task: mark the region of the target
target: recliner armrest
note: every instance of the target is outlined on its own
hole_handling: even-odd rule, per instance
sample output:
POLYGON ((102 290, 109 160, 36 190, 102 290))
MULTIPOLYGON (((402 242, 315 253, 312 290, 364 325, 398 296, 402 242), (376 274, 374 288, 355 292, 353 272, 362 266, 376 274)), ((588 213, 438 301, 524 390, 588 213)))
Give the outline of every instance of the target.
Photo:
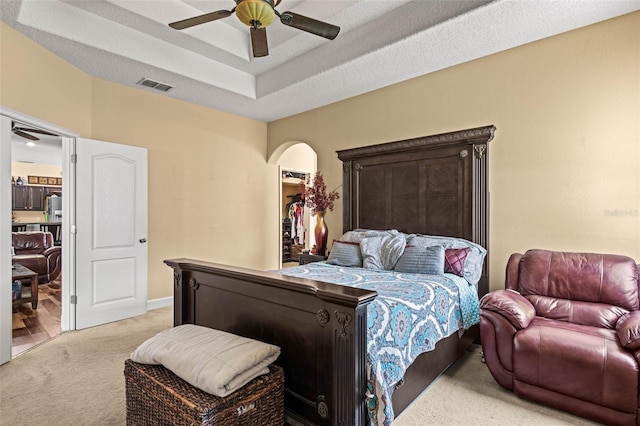
POLYGON ((61 253, 61 246, 53 246, 44 250, 41 254, 45 256, 45 257, 49 257, 53 255, 58 255, 58 257, 61 253))
POLYGON ((640 350, 640 311, 632 311, 620 317, 616 324, 616 333, 621 345, 625 348, 631 351, 635 351, 640 350))
POLYGON ((518 329, 526 328, 536 316, 535 308, 526 298, 519 293, 513 290, 498 290, 487 294, 480 300, 480 308, 486 310, 495 312, 505 317, 512 325, 518 329))

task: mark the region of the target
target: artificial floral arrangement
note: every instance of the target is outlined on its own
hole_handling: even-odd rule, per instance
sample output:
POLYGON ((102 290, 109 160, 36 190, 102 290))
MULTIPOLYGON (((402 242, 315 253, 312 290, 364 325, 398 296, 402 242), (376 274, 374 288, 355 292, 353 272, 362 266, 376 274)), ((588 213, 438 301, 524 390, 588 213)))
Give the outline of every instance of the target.
POLYGON ((310 178, 306 178, 306 186, 304 181, 299 182, 299 191, 302 195, 305 205, 309 207, 312 215, 318 212, 328 211, 326 210, 332 211, 334 207, 334 201, 339 199, 339 194, 334 190, 327 194, 326 187, 323 176, 321 172, 316 172, 312 184, 310 178))

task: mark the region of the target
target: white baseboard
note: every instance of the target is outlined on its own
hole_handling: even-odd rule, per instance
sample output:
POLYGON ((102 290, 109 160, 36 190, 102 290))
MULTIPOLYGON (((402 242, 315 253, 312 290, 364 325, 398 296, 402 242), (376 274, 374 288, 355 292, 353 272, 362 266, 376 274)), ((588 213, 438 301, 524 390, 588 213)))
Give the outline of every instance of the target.
POLYGON ((173 296, 169 296, 167 297, 159 298, 148 300, 147 301, 147 310, 151 310, 168 306, 172 306, 173 304, 173 296))

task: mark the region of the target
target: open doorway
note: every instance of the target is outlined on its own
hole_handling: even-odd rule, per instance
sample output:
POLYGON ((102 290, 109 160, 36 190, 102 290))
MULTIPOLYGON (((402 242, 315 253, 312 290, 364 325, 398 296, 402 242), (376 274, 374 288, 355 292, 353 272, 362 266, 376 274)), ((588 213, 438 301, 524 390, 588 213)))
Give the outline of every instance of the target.
MULTIPOLYGON (((146 313, 147 294, 147 150, 143 148, 79 138, 77 134, 63 128, 0 106, 0 222, 0 365, 12 359, 12 272, 13 257, 10 252, 12 245, 12 190, 25 185, 12 185, 12 142, 14 122, 59 135, 61 143, 62 183, 58 197, 62 198, 61 221, 61 283, 61 299, 60 328, 62 332, 102 324, 146 313), (76 218, 75 205, 86 206, 80 218, 76 218), (113 267, 116 258, 125 259, 117 267, 113 267), (76 175, 86 177, 78 182, 76 175), (110 250, 114 245, 122 250, 110 250), (79 280, 83 285, 75 286, 79 280)), ((29 304, 33 295, 38 295, 39 278, 28 285, 29 291, 35 286, 35 291, 26 294, 29 304)), ((32 229, 49 225, 45 223, 32 224, 32 229)), ((56 205, 49 200, 43 199, 43 205, 56 205)), ((39 197, 29 199, 38 202, 39 197)))
POLYGON ((299 255, 311 249, 315 243, 312 230, 315 225, 315 218, 309 215, 309 210, 300 199, 299 183, 315 173, 317 165, 317 156, 314 150, 305 143, 290 143, 279 155, 277 161, 279 171, 280 217, 281 230, 280 247, 282 267, 295 266, 299 263, 299 255))
POLYGON ((62 168, 62 138, 57 134, 14 120, 12 124, 11 147, 11 197, 12 261, 12 358, 61 334, 62 298, 62 219, 63 215, 62 168))
MULTIPOLYGON (((75 166, 71 160, 74 149, 76 134, 66 129, 11 109, 0 106, 0 199, 0 264, 0 365, 12 360, 12 317, 13 305, 12 301, 13 265, 11 250, 12 244, 12 198, 14 185, 11 184, 12 172, 12 141, 14 134, 14 122, 33 129, 37 129, 60 136, 62 147, 62 184, 61 188, 64 192, 61 234, 62 249, 61 270, 61 314, 60 327, 62 332, 75 328, 75 310, 71 309, 70 299, 74 286, 75 256, 75 241, 71 234, 69 226, 75 219, 75 213, 73 209, 75 195, 72 190, 75 186, 75 166)), ((38 295, 37 290, 29 295, 38 295)), ((39 280, 35 280, 36 287, 39 280)))
POLYGON ((294 266, 298 264, 300 255, 311 247, 309 243, 309 210, 305 206, 300 189, 300 184, 305 182, 310 175, 310 172, 281 169, 282 180, 281 184, 282 198, 281 196, 282 209, 282 267, 294 266))

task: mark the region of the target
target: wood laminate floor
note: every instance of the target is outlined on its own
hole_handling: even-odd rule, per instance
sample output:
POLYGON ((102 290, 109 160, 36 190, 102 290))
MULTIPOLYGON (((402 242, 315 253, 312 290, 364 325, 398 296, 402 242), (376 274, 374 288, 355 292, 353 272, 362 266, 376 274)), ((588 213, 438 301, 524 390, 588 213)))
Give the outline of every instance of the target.
POLYGON ((12 356, 14 357, 46 341, 58 336, 61 332, 60 322, 61 316, 61 293, 59 281, 54 281, 47 284, 41 284, 38 286, 39 290, 39 298, 37 310, 32 310, 30 302, 17 306, 12 315, 12 356))

